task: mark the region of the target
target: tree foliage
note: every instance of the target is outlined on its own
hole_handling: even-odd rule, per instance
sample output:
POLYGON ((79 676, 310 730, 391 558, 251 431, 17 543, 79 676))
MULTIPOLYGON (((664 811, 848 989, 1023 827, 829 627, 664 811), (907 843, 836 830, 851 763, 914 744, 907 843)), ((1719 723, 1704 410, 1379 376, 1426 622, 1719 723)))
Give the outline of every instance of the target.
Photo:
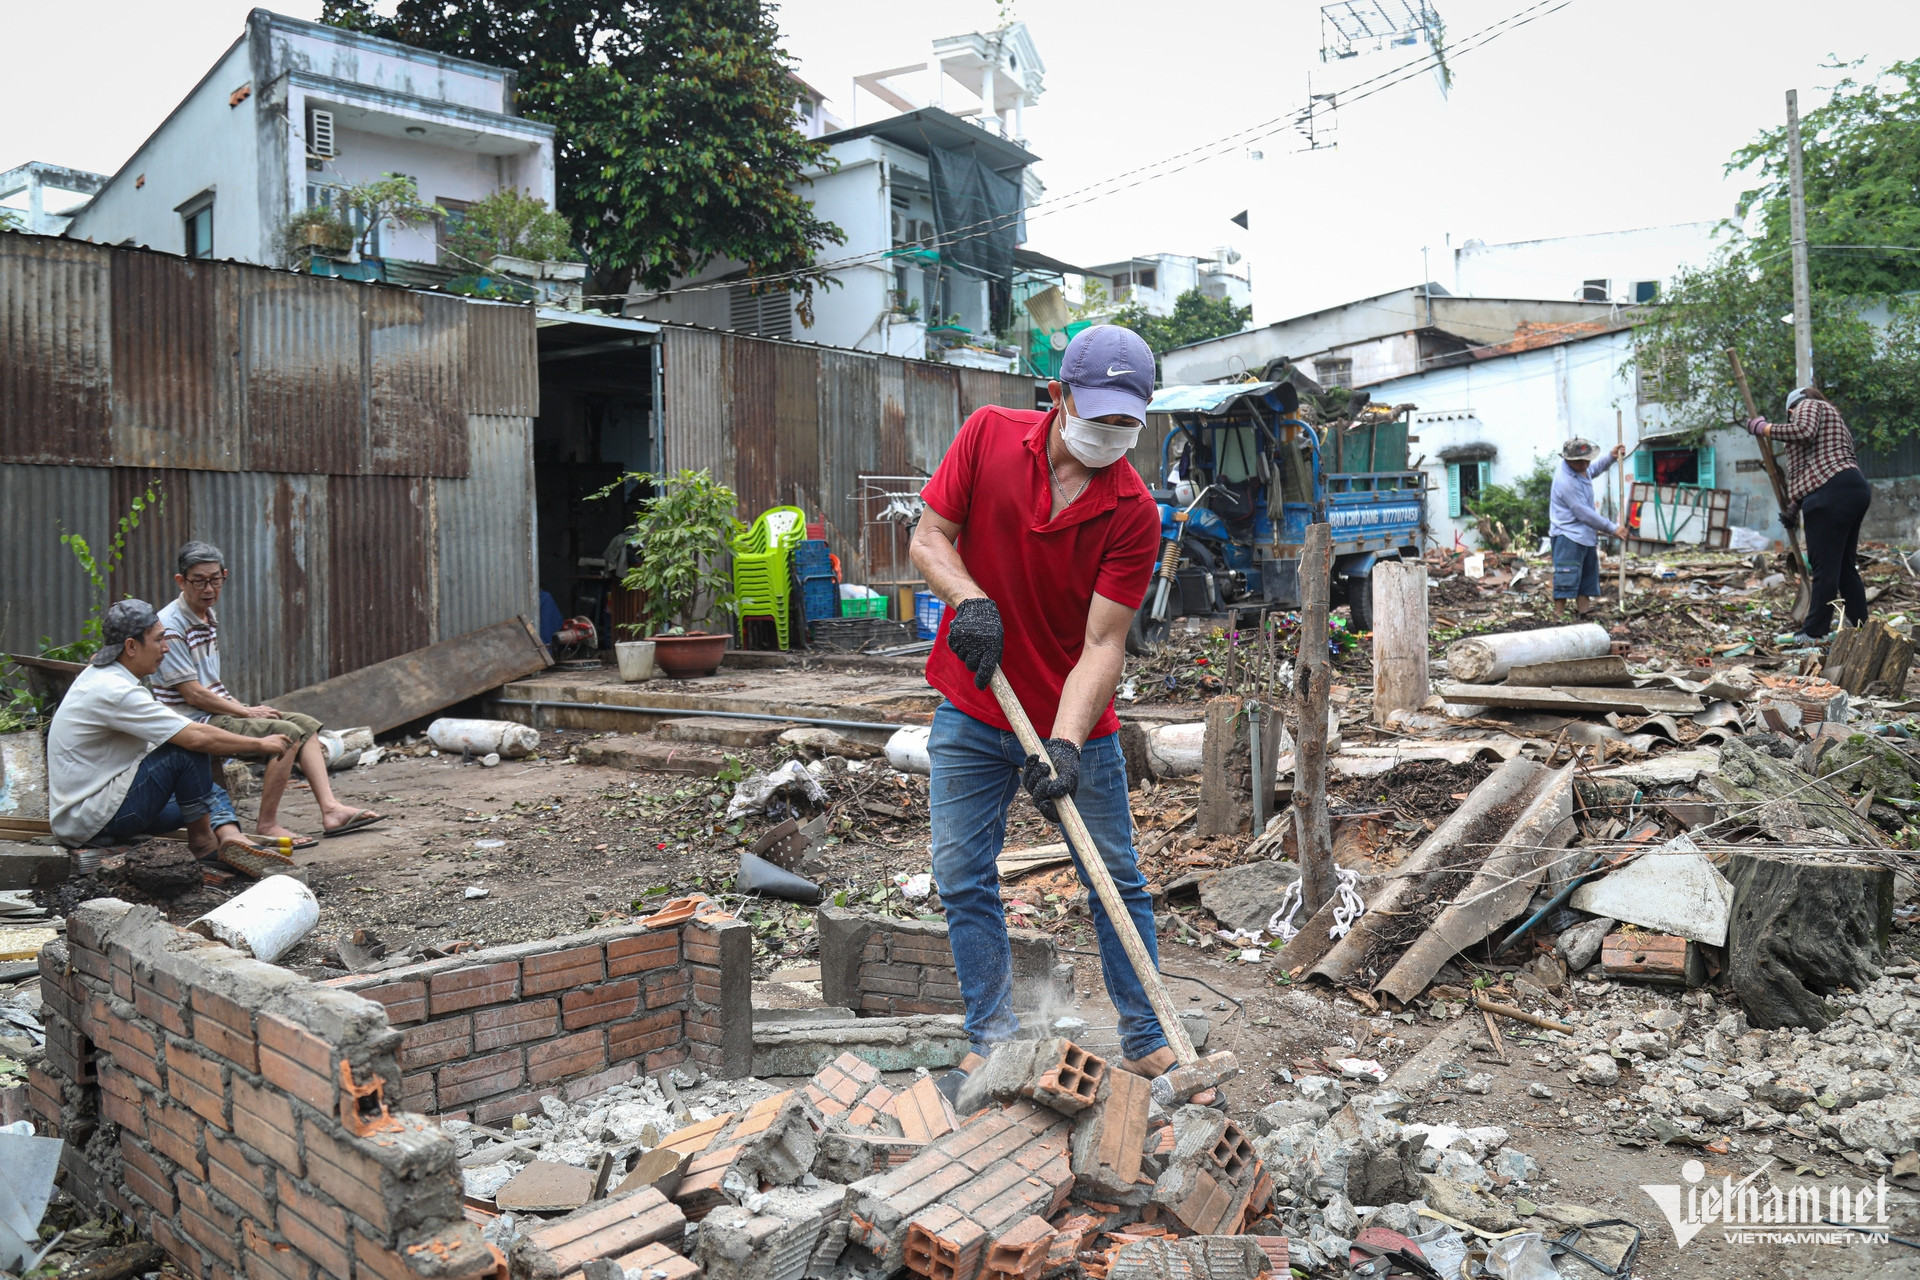
MULTIPOLYGON (((571 220, 579 246, 606 288, 636 281, 657 290, 722 258, 740 261, 752 275, 805 270, 819 247, 845 239, 837 227, 820 219, 794 183, 825 154, 825 143, 804 138, 794 126, 803 88, 793 75, 770 9, 757 0, 399 0, 390 17, 377 12, 374 0, 325 0, 322 20, 402 42, 515 70, 523 114, 556 125, 558 210, 571 220)), ((794 283, 805 315, 813 279, 794 283)))
MULTIPOLYGON (((1802 116, 1815 375, 1863 444, 1885 448, 1920 426, 1920 301, 1901 294, 1920 289, 1920 61, 1907 61, 1870 80, 1841 79, 1828 103, 1802 116)), ((1759 183, 1743 195, 1741 212, 1754 214, 1751 238, 1730 227, 1731 239, 1710 266, 1684 270, 1662 290, 1661 302, 1636 334, 1638 375, 1678 428, 1700 432, 1744 421, 1747 415, 1725 351, 1738 349, 1761 414, 1778 419, 1793 381, 1792 304, 1787 136, 1784 126, 1766 131, 1730 159, 1727 172, 1754 171, 1759 183)))
POLYGON ((1138 304, 1130 303, 1120 308, 1110 322, 1137 332, 1157 356, 1174 347, 1239 332, 1251 317, 1252 308, 1236 306, 1229 299, 1208 297, 1196 287, 1178 295, 1172 316, 1151 315, 1138 304))
POLYGON ((1532 470, 1517 477, 1513 485, 1489 484, 1482 488, 1478 497, 1468 505, 1469 512, 1476 517, 1484 544, 1505 548, 1511 545, 1531 549, 1550 527, 1550 498, 1555 465, 1552 460, 1536 455, 1532 470))
POLYGON ((487 266, 495 255, 507 255, 538 262, 566 259, 571 249, 571 226, 566 218, 548 207, 544 200, 506 188, 468 206, 450 233, 446 250, 458 267, 487 266))

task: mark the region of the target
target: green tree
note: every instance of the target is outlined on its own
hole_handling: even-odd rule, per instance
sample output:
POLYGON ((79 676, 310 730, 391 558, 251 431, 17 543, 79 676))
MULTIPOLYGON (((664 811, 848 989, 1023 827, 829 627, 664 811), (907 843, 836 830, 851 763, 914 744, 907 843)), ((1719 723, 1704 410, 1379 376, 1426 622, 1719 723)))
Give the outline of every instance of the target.
POLYGON ((458 267, 486 266, 495 255, 507 255, 535 261, 564 260, 570 252, 571 228, 566 217, 550 209, 544 200, 507 188, 468 206, 451 232, 447 249, 458 267))
MULTIPOLYGON (((1815 376, 1863 443, 1885 448, 1920 426, 1920 302, 1910 295, 1920 282, 1920 60, 1894 63, 1871 80, 1841 79, 1827 104, 1805 114, 1803 121, 1815 376)), ((1644 387, 1668 407, 1675 426, 1699 432, 1745 421, 1746 414, 1725 350, 1738 349, 1761 413, 1778 418, 1794 376, 1791 326, 1780 322, 1792 309, 1785 126, 1766 131, 1730 159, 1727 172, 1753 171, 1760 182, 1742 196, 1740 214, 1754 213, 1755 234, 1749 238, 1730 225, 1730 241, 1709 267, 1683 271, 1662 289, 1661 301, 1636 334, 1636 366, 1644 387)))
POLYGON ((1175 347, 1241 331, 1251 317, 1252 308, 1235 306, 1229 299, 1209 298, 1196 287, 1178 295, 1171 316, 1153 316, 1135 302, 1125 305, 1114 315, 1112 323, 1131 329, 1140 335, 1157 356, 1175 347))
POLYGON ((1470 513, 1477 518, 1485 543, 1502 547, 1518 546, 1530 551, 1550 527, 1550 502, 1554 463, 1550 460, 1536 455, 1532 470, 1517 477, 1513 485, 1488 484, 1468 507, 1470 513))
MULTIPOLYGON (((596 292, 623 291, 631 282, 659 290, 723 257, 741 262, 752 276, 808 270, 819 247, 845 240, 839 228, 819 218, 795 184, 825 156, 825 143, 804 138, 794 126, 802 89, 780 44, 770 6, 748 0, 401 0, 388 17, 376 11, 374 0, 324 0, 323 20, 413 45, 509 68, 518 74, 519 106, 528 117, 556 125, 558 207, 571 221, 585 256, 596 271, 596 292)), ((811 291, 822 277, 802 274, 792 284, 809 323, 811 291)))

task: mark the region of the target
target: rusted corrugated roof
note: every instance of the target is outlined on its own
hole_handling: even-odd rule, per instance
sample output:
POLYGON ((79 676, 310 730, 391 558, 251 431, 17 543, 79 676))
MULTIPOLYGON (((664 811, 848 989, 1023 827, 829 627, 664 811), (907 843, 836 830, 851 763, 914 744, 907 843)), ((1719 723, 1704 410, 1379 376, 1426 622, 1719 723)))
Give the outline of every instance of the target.
POLYGON ((368 373, 368 444, 364 470, 373 474, 461 476, 468 470, 465 380, 468 371, 466 305, 456 298, 411 291, 373 290, 364 294, 368 373))
POLYGON ((437 614, 435 594, 438 574, 431 520, 432 482, 411 476, 330 476, 328 483, 328 676, 339 675, 430 644, 437 614))
POLYGON ((112 461, 127 466, 238 470, 242 464, 238 423, 238 397, 232 356, 236 326, 231 285, 240 272, 229 266, 155 254, 121 252, 111 258, 112 461))
POLYGON ((240 378, 243 394, 245 466, 250 471, 350 474, 361 470, 366 453, 366 369, 362 336, 362 295, 355 285, 315 290, 307 277, 277 273, 247 273, 238 280, 240 378))
POLYGON ((102 250, 52 238, 0 232, 0 461, 104 465, 108 456, 109 376, 109 262, 102 250))

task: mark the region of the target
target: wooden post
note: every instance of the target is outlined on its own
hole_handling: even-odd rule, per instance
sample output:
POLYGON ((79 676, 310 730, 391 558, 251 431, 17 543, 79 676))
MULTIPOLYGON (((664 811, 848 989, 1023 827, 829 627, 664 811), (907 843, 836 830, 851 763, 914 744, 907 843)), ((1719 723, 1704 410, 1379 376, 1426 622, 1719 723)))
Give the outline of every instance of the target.
POLYGON ((1328 652, 1328 612, 1331 577, 1330 525, 1318 522, 1308 528, 1299 571, 1302 598, 1299 658, 1295 689, 1297 718, 1294 804, 1299 825, 1303 910, 1309 917, 1332 897, 1335 883, 1326 790, 1327 719, 1332 673, 1328 652))
POLYGON ((1376 724, 1384 723, 1392 710, 1419 710, 1431 693, 1428 669, 1428 573, 1424 561, 1386 560, 1375 563, 1371 578, 1374 626, 1373 641, 1374 691, 1372 716, 1376 724))
MULTIPOLYGON (((1617 523, 1623 527, 1628 526, 1630 513, 1627 504, 1630 492, 1625 476, 1626 459, 1622 457, 1615 462, 1617 501, 1617 523)), ((1618 590, 1620 610, 1624 613, 1626 606, 1626 583, 1627 539, 1622 537, 1619 541, 1618 590)), ((1616 409, 1616 446, 1624 446, 1623 411, 1616 409)))

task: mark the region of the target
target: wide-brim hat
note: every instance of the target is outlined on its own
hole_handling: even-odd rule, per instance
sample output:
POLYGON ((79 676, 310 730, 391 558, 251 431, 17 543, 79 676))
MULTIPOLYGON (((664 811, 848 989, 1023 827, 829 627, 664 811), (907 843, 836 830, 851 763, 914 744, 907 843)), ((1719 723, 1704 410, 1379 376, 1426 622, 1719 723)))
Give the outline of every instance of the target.
POLYGON ((1567 440, 1561 450, 1561 457, 1568 461, 1589 461, 1598 456, 1600 449, 1594 442, 1578 437, 1567 440))

